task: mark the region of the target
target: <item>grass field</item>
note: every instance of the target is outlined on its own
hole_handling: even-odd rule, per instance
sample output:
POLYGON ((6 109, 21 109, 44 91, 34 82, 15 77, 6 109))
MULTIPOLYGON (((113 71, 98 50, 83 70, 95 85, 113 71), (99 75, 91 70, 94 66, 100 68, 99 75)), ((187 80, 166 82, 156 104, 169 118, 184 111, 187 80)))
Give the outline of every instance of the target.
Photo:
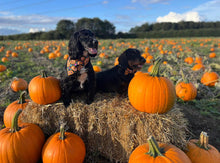
MULTIPOLYGON (((180 38, 176 39, 129 39, 107 40, 99 40, 99 44, 98 55, 91 60, 93 65, 97 65, 103 70, 113 67, 116 59, 122 52, 128 48, 136 48, 140 50, 147 61, 142 70, 144 72, 148 72, 148 68, 152 65, 154 59, 159 56, 163 57, 164 62, 161 67, 161 74, 171 80, 175 85, 184 79, 186 79, 194 84, 197 89, 197 96, 194 100, 186 102, 180 99, 177 99, 176 104, 182 108, 185 115, 189 122, 189 131, 197 137, 201 131, 206 131, 210 137, 210 144, 211 144, 220 150, 220 126, 218 125, 220 121, 220 82, 216 83, 214 87, 209 87, 202 84, 200 80, 205 71, 214 71, 220 75, 220 38, 180 38), (196 71, 194 66, 199 63, 204 67, 196 71), (192 63, 187 63, 185 59, 191 57, 192 63), (214 57, 209 56, 211 52, 214 57)), ((40 74, 43 70, 47 71, 48 75, 60 79, 65 69, 65 61, 64 57, 68 52, 68 41, 55 41, 0 41, 0 65, 4 65, 8 68, 0 74, 0 127, 3 128, 3 116, 4 110, 8 105, 19 97, 19 92, 13 92, 10 87, 10 84, 14 77, 22 78, 29 82, 34 77, 40 74), (5 62, 3 57, 7 57, 5 62)))

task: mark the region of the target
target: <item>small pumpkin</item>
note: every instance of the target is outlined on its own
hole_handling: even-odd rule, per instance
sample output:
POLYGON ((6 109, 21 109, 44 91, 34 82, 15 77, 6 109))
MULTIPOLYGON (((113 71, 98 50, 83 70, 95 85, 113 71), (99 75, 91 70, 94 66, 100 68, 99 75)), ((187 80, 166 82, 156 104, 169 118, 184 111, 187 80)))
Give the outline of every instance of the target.
POLYGON ((186 58, 185 58, 184 62, 189 63, 187 64, 192 64, 193 62, 193 58, 192 57, 188 57, 186 58))
POLYGON ((69 56, 68 54, 65 54, 63 57, 64 60, 67 60, 69 56))
POLYGON ((98 66, 94 65, 93 68, 95 72, 99 72, 103 70, 98 66))
POLYGON ((206 132, 201 132, 199 140, 195 139, 191 139, 187 144, 188 151, 187 149, 186 153, 189 158, 190 158, 193 163, 219 163, 220 161, 220 155, 218 150, 213 146, 209 144, 208 139, 209 138, 206 132))
POLYGON ((197 89, 194 85, 193 83, 189 82, 181 82, 177 84, 175 88, 177 97, 183 100, 184 101, 190 101, 196 98, 197 94, 197 89))
POLYGON ((27 81, 21 78, 14 77, 11 83, 11 86, 10 86, 13 91, 16 92, 26 90, 28 88, 28 84, 27 81))
POLYGON ((175 146, 170 144, 162 143, 157 143, 152 135, 148 139, 148 143, 138 146, 131 154, 129 158, 129 163, 171 163, 191 163, 191 162, 187 155, 181 150, 175 146))
POLYGON ((216 53, 214 52, 213 52, 209 54, 209 58, 215 58, 216 57, 216 53))
POLYGON ((6 66, 2 65, 0 65, 0 72, 2 72, 6 70, 8 68, 6 66))
POLYGON ((219 75, 215 72, 205 72, 202 77, 201 79, 201 83, 207 86, 213 87, 214 85, 215 87, 215 84, 218 80, 219 79, 219 75))
MULTIPOLYGON (((7 127, 11 127, 11 123, 14 115, 17 111, 17 110, 21 109, 25 109, 25 108, 30 100, 26 99, 25 100, 25 96, 26 92, 24 91, 22 92, 21 93, 19 99, 15 101, 8 105, 4 112, 4 116, 3 117, 5 126, 7 127)), ((20 124, 21 123, 20 119, 18 119, 18 123, 20 124)))
POLYGON ((10 60, 6 57, 2 57, 1 61, 4 62, 8 62, 10 60))
POLYGON ((153 56, 152 55, 148 55, 146 59, 146 63, 152 63, 153 59, 153 56))
POLYGON ((29 123, 24 123, 20 125, 18 125, 18 118, 20 114, 22 111, 20 108, 15 114, 12 120, 12 124, 11 127, 7 127, 1 130, 0 131, 0 162, 3 163, 36 163, 40 159, 41 153, 42 148, 45 140, 45 137, 42 130, 37 125, 29 123))
POLYGON ((28 52, 32 52, 34 50, 32 48, 28 48, 28 52))
POLYGON ((57 57, 55 53, 51 52, 50 54, 49 52, 48 58, 51 59, 55 59, 57 57))
POLYGON ((59 80, 54 77, 50 76, 47 76, 46 72, 44 71, 43 70, 43 74, 35 77, 31 80, 28 87, 30 98, 35 102, 39 104, 44 104, 42 105, 53 103, 60 99, 61 95, 61 88, 59 82, 59 80))
POLYGON ((42 159, 44 163, 74 163, 83 163, 84 157, 85 159, 86 150, 85 145, 82 139, 78 136, 77 135, 70 132, 65 132, 64 128, 64 124, 61 124, 60 129, 60 133, 56 133, 49 137, 45 144, 44 144, 42 152, 42 159))
POLYGON ((192 68, 193 71, 197 71, 202 70, 204 71, 205 69, 204 65, 199 63, 197 64, 195 64, 192 68))
POLYGON ((13 57, 18 57, 18 53, 14 52, 12 52, 11 55, 13 57))
POLYGON ((133 107, 138 110, 143 112, 152 113, 164 113, 168 111, 172 108, 174 104, 176 99, 176 95, 175 88, 173 84, 168 78, 162 77, 159 76, 159 67, 162 63, 162 59, 160 58, 156 60, 150 75, 146 73, 142 73, 142 75, 135 75, 132 79, 129 84, 128 90, 128 94, 129 100, 133 107))

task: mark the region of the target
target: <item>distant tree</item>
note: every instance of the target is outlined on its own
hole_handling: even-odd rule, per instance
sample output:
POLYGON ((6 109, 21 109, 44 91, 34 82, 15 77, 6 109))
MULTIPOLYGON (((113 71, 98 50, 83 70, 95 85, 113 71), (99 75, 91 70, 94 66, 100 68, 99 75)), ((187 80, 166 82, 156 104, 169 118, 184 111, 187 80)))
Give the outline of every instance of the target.
POLYGON ((94 19, 88 18, 83 18, 79 19, 76 23, 76 31, 78 31, 82 29, 88 29, 95 33, 96 36, 99 37, 103 38, 107 38, 115 34, 115 26, 111 23, 108 21, 107 20, 103 21, 98 18, 92 18, 94 19))
POLYGON ((75 30, 75 26, 74 22, 73 22, 69 20, 61 20, 57 23, 56 32, 60 34, 56 34, 58 35, 57 36, 59 35, 59 39, 69 39, 69 38, 72 32, 73 33, 75 30))

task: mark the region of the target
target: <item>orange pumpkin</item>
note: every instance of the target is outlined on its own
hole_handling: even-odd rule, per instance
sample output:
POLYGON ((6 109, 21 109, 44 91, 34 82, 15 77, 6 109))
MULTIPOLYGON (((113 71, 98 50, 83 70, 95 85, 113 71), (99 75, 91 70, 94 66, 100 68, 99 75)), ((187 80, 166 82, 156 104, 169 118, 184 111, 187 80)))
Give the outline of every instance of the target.
POLYGON ((189 63, 187 64, 192 64, 193 62, 193 58, 192 57, 188 57, 186 58, 185 58, 184 62, 189 63))
POLYGON ((139 75, 135 75, 132 79, 129 84, 128 90, 128 94, 129 100, 133 107, 138 110, 143 112, 152 113, 164 113, 170 110, 173 106, 175 102, 176 98, 175 88, 173 84, 168 78, 162 77, 159 76, 159 67, 162 63, 162 59, 160 58, 156 60, 150 75, 146 73, 139 73, 139 75))
POLYGON ((93 68, 95 72, 99 72, 103 70, 98 66, 94 65, 93 68))
POLYGON ((219 163, 220 161, 220 155, 218 150, 213 146, 209 144, 208 143, 208 136, 206 132, 201 132, 199 141, 198 139, 192 139, 188 142, 187 146, 188 150, 186 152, 187 156, 190 158, 193 163, 219 163))
POLYGON ((82 139, 78 136, 77 135, 70 132, 65 132, 64 127, 64 125, 61 125, 60 129, 60 133, 56 133, 49 137, 45 144, 44 144, 42 152, 42 159, 44 163, 83 163, 83 161, 85 157, 86 152, 85 145, 82 139))
POLYGON ((153 67, 153 65, 150 65, 148 68, 148 72, 151 72, 153 67))
POLYGON ((201 79, 201 83, 207 86, 213 87, 214 85, 215 87, 215 84, 218 80, 219 79, 219 75, 215 72, 205 72, 202 77, 201 79))
POLYGON ((203 64, 195 64, 192 68, 193 71, 197 71, 202 70, 204 71, 205 68, 203 64))
POLYGON ((4 62, 8 62, 10 60, 6 57, 2 57, 1 61, 4 62))
MULTIPOLYGON (((4 116, 3 117, 5 126, 7 127, 11 127, 11 123, 14 115, 17 111, 17 110, 21 109, 25 109, 25 108, 30 100, 26 99, 25 100, 25 96, 26 92, 24 91, 22 92, 21 93, 19 99, 15 101, 8 105, 4 112, 4 116)), ((19 120, 18 118, 18 123, 21 124, 20 118, 19 120)))
POLYGON ((177 97, 178 97, 184 101, 189 101, 195 99, 197 95, 197 90, 195 86, 191 83, 183 82, 181 82, 177 84, 175 88, 176 89, 176 93, 177 97))
POLYGON ((11 56, 14 57, 18 57, 18 53, 14 52, 12 52, 11 56))
POLYGON ((28 48, 28 52, 32 52, 34 50, 32 48, 28 48))
POLYGON ((115 60, 114 64, 115 66, 119 64, 118 58, 120 57, 116 57, 115 60))
POLYGON ((152 55, 148 55, 146 59, 146 63, 151 63, 153 60, 153 56, 152 55))
POLYGON ((209 54, 209 58, 215 58, 216 57, 216 53, 214 52, 213 52, 209 54))
POLYGON ((202 64, 202 57, 198 56, 195 58, 195 62, 193 63, 202 64))
POLYGON ((46 72, 44 70, 42 76, 40 75, 33 78, 30 82, 28 87, 30 98, 35 102, 39 104, 44 104, 42 105, 53 103, 60 99, 61 95, 61 90, 59 82, 59 80, 51 76, 47 76, 46 72))
POLYGON ((0 72, 2 72, 6 70, 7 69, 6 66, 2 65, 0 65, 0 72))
POLYGON ((68 54, 65 54, 63 58, 65 60, 67 60, 69 56, 68 54))
POLYGON ((190 159, 187 156, 184 152, 175 146, 170 144, 162 143, 157 143, 154 138, 152 136, 148 138, 148 143, 138 146, 131 154, 129 158, 129 163, 171 163, 191 163, 190 159))
POLYGON ((12 82, 11 83, 11 89, 16 92, 26 90, 28 86, 28 85, 27 81, 21 78, 14 77, 12 82))
POLYGON ((53 53, 49 53, 48 58, 51 59, 55 59, 57 57, 55 53, 51 52, 53 53))
POLYGON ((24 123, 20 125, 18 125, 18 118, 22 110, 20 108, 16 113, 12 120, 12 124, 11 127, 7 127, 1 130, 0 131, 0 162, 3 163, 35 163, 40 159, 41 153, 41 152, 45 139, 44 135, 42 131, 37 125, 29 123, 24 123))

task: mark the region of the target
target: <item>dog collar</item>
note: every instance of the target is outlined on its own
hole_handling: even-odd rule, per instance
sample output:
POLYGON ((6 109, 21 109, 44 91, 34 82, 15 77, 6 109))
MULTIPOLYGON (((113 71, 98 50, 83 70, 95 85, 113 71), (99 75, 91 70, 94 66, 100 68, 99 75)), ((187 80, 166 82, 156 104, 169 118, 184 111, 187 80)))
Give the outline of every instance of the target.
POLYGON ((124 75, 133 74, 137 71, 135 70, 134 70, 127 68, 125 71, 124 75))
POLYGON ((124 69, 119 63, 118 66, 119 66, 123 69, 125 70, 124 75, 133 74, 137 71, 129 68, 124 69))
POLYGON ((73 74, 78 71, 79 71, 85 66, 89 63, 90 59, 88 56, 84 56, 79 59, 73 60, 71 60, 70 57, 68 58, 67 63, 67 72, 68 76, 72 75, 73 74))

